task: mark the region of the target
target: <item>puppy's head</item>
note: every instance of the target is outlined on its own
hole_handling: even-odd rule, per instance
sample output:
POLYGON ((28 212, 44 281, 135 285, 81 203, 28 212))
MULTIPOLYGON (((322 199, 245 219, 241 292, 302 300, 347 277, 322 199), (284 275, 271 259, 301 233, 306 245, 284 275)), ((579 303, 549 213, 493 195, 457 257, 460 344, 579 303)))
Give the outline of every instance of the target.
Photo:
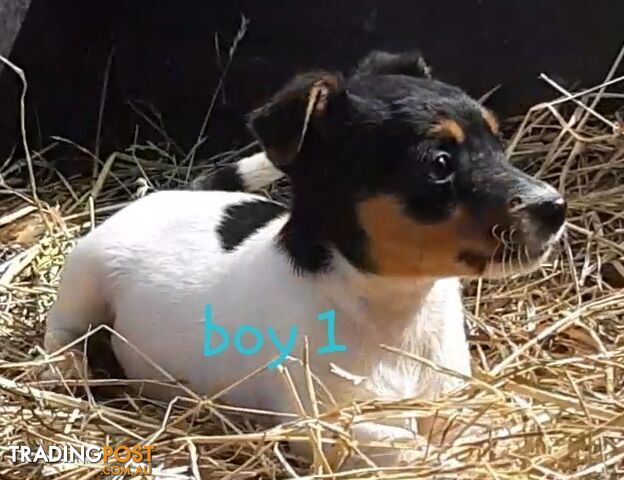
POLYGON ((320 269, 330 264, 331 251, 338 250, 360 269, 387 276, 494 276, 532 269, 545 257, 562 234, 566 204, 554 188, 517 170, 506 161, 494 115, 458 88, 430 78, 429 69, 420 55, 374 52, 362 61, 357 71, 347 79, 338 74, 320 71, 297 76, 266 105, 250 114, 250 125, 272 162, 289 176, 293 186, 293 216, 284 234, 284 244, 299 267, 310 270, 320 269))

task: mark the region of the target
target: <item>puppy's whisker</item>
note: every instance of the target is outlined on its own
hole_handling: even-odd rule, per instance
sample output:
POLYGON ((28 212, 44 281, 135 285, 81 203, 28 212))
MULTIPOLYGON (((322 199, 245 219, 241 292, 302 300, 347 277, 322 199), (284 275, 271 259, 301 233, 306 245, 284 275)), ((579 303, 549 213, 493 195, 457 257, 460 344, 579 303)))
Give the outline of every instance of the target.
POLYGON ((506 237, 509 237, 509 230, 504 230, 501 237, 504 243, 506 248, 510 249, 510 243, 508 238, 506 237))
POLYGON ((522 249, 517 249, 516 251, 517 255, 517 259, 518 265, 520 269, 524 270, 525 266, 522 260, 522 249))
POLYGON ((518 230, 514 227, 512 227, 510 231, 510 244, 511 242, 513 246, 514 245, 517 243, 515 237, 517 236, 518 232, 518 230))
POLYGON ((508 284, 510 272, 509 271, 509 259, 511 255, 511 252, 507 246, 505 246, 505 255, 503 261, 503 265, 504 277, 503 281, 506 286, 508 284))
POLYGON ((501 245, 500 243, 497 243, 492 253, 491 254, 487 265, 492 269, 495 264, 496 264, 496 260, 495 260, 497 252, 501 245))
POLYGON ((496 231, 499 226, 500 225, 496 224, 491 229, 490 233, 494 239, 496 239, 497 241, 501 241, 500 240, 499 236, 498 236, 496 231))
POLYGON ((516 249, 513 248, 513 246, 510 246, 509 251, 509 255, 508 259, 510 275, 514 274, 516 270, 516 266, 514 262, 516 258, 516 249))
POLYGON ((504 231, 503 229, 501 236, 501 240, 504 244, 506 248, 511 249, 513 249, 513 245, 512 238, 514 231, 513 229, 505 229, 504 231))
POLYGON ((510 230, 509 235, 509 242, 512 247, 515 250, 518 245, 517 238, 518 234, 518 230, 516 228, 512 227, 510 230))
POLYGON ((505 245, 504 244, 500 244, 503 246, 502 255, 501 267, 503 272, 503 278, 507 279, 506 278, 507 275, 506 270, 506 259, 507 249, 505 245))

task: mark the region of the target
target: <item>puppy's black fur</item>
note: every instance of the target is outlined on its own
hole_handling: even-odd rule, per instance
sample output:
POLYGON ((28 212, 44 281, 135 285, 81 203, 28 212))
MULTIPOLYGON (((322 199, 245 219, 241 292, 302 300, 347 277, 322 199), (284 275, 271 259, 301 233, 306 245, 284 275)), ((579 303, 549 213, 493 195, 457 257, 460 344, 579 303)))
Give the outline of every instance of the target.
POLYGON ((205 175, 198 176, 190 185, 190 190, 205 190, 236 191, 243 191, 245 188, 244 182, 239 173, 236 167, 236 164, 230 164, 219 167, 215 173, 209 176, 205 175))
POLYGON ((219 236, 223 250, 227 252, 232 251, 259 229, 278 216, 287 210, 283 205, 267 200, 257 199, 259 200, 251 200, 231 205, 225 209, 223 217, 217 228, 217 232, 219 236))

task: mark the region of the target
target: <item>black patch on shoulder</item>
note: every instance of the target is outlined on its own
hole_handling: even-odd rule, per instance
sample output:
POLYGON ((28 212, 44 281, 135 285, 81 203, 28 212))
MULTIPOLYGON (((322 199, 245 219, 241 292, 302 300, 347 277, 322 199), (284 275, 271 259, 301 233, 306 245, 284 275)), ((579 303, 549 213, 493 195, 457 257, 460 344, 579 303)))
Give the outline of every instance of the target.
POLYGON ((267 200, 255 199, 253 200, 245 201, 228 206, 225 210, 222 220, 217 228, 223 250, 227 252, 232 251, 255 232, 287 210, 283 205, 267 200))
POLYGON ((244 191, 245 187, 242 179, 238 171, 238 167, 237 163, 221 166, 212 176, 203 175, 198 177, 191 184, 191 190, 209 190, 232 191, 244 191))

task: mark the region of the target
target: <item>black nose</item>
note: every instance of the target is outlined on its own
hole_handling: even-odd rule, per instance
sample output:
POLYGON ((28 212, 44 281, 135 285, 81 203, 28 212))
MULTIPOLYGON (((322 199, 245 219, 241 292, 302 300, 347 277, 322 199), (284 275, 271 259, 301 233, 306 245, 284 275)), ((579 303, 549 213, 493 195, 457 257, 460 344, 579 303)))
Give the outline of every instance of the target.
POLYGON ((535 203, 527 205, 526 208, 544 227, 554 233, 558 231, 563 224, 565 220, 567 206, 565 201, 561 196, 557 195, 547 199, 543 199, 535 203))

